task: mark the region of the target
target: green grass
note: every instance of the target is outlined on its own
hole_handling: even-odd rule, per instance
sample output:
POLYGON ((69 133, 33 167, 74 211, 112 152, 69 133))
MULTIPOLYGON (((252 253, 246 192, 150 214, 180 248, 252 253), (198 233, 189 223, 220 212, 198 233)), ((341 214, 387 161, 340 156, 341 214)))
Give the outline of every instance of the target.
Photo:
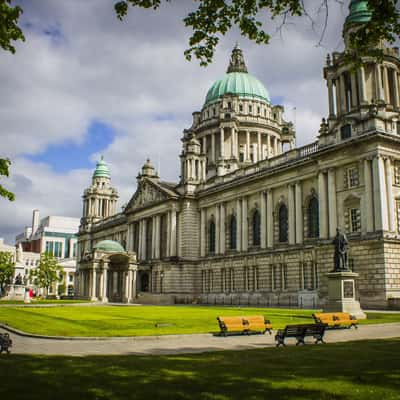
POLYGON ((0 355, 0 398, 18 400, 68 400, 72 399, 87 400, 124 400, 129 399, 186 400, 263 400, 267 399, 280 400, 369 400, 373 399, 394 400, 400 399, 400 340, 389 340, 353 342, 336 344, 296 346, 240 351, 229 351, 190 355, 154 356, 102 356, 80 357, 0 355))
MULTIPOLYGON (((313 310, 257 308, 187 306, 106 306, 82 307, 76 306, 74 307, 53 307, 49 308, 21 307, 0 307, 0 321, 25 332, 55 336, 137 336, 175 334, 185 334, 215 332, 219 330, 216 317, 220 315, 247 315, 262 314, 271 320, 274 329, 281 328, 288 324, 311 323, 313 310)), ((369 323, 400 322, 400 314, 376 314, 369 314, 369 323)))

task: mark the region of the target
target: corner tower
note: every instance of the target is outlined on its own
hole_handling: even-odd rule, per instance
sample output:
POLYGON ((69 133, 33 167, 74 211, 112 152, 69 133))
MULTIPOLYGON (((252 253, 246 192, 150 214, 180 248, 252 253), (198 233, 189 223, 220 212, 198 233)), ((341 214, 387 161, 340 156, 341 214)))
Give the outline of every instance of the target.
POLYGON ((351 0, 349 7, 349 14, 346 19, 343 29, 343 36, 345 44, 344 52, 335 52, 327 57, 324 73, 328 88, 329 114, 327 122, 323 121, 319 138, 321 146, 327 145, 350 139, 362 133, 374 130, 381 133, 400 134, 398 121, 400 108, 399 89, 399 82, 400 64, 398 48, 390 48, 381 43, 377 43, 375 47, 383 52, 383 59, 367 55, 362 56, 359 64, 354 62, 357 58, 357 54, 350 47, 350 35, 369 21, 372 15, 369 9, 367 0, 351 0))
MULTIPOLYGON (((208 91, 201 112, 193 112, 193 123, 190 129, 184 131, 183 144, 183 155, 186 151, 190 140, 195 148, 195 142, 199 143, 200 155, 205 157, 206 162, 203 180, 208 180, 275 156, 281 154, 285 146, 290 149, 294 144, 295 136, 293 125, 283 119, 283 107, 279 105, 272 105, 267 88, 259 80, 248 72, 242 50, 236 45, 232 52, 226 74, 212 85, 208 91)), ((183 166, 182 171, 182 179, 187 179, 183 166)))
POLYGON ((92 177, 92 185, 84 191, 83 198, 83 215, 81 221, 81 226, 85 226, 92 223, 116 214, 116 205, 118 197, 117 190, 111 186, 111 181, 109 167, 102 157, 97 163, 95 170, 92 177))

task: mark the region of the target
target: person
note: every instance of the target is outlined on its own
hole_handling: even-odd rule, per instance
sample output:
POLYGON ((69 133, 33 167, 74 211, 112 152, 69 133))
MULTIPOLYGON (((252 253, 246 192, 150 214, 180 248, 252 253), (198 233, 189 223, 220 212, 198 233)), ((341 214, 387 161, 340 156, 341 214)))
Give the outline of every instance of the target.
POLYGON ((15 285, 22 285, 22 277, 20 273, 16 276, 15 281, 15 285))
POLYGON ((336 235, 333 241, 335 247, 334 256, 334 272, 348 270, 347 260, 348 242, 346 235, 342 232, 340 228, 336 228, 336 235))
POLYGON ((30 293, 29 295, 31 289, 27 287, 25 288, 24 303, 30 303, 31 301, 30 293))

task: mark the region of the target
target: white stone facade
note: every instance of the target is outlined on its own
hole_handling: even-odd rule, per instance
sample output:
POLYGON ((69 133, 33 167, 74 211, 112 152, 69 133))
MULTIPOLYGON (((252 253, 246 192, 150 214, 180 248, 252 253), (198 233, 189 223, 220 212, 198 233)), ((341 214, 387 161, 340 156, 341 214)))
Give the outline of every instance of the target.
MULTIPOLYGON (((193 125, 183 133, 180 183, 174 184, 161 181, 151 164, 147 162, 138 177, 137 190, 123 212, 101 218, 85 210, 81 223, 78 246, 81 279, 96 284, 93 278, 101 269, 101 265, 87 267, 83 261, 97 243, 105 239, 117 240, 128 252, 137 254, 137 274, 126 286, 134 285, 136 294, 159 301, 162 296, 176 302, 202 302, 220 304, 251 304, 315 307, 324 304, 327 293, 327 273, 333 269, 333 239, 339 226, 345 231, 350 242, 349 265, 360 277, 357 283, 357 297, 363 307, 388 307, 400 297, 400 169, 399 81, 400 64, 398 51, 385 47, 383 62, 379 64, 368 57, 355 73, 341 52, 328 58, 324 73, 328 85, 329 113, 327 120, 323 119, 317 140, 306 146, 294 149, 294 132, 291 124, 283 120, 283 108, 262 100, 227 92, 193 115, 193 125)), ((88 292, 80 292, 81 296, 88 297, 88 292)))

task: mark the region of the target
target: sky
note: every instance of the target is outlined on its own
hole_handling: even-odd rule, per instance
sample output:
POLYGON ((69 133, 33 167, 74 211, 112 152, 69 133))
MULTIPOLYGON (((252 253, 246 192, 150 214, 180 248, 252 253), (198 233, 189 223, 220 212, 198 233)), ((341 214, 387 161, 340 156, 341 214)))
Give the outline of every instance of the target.
POLYGON ((285 119, 295 122, 298 147, 316 140, 321 119, 327 116, 327 91, 322 71, 327 53, 343 50, 341 31, 348 9, 348 1, 343 5, 331 0, 327 30, 320 45, 323 16, 315 8, 318 2, 310 0, 306 3, 315 23, 304 17, 291 20, 279 31, 279 20, 273 22, 265 15, 265 30, 273 35, 269 45, 258 45, 244 39, 235 28, 220 40, 212 64, 204 69, 195 58, 189 63, 183 56, 191 31, 183 25, 182 18, 195 7, 197 2, 178 0, 165 4, 157 11, 130 9, 127 18, 121 22, 115 17, 113 0, 71 0, 65 1, 43 0, 18 0, 24 11, 21 24, 27 41, 16 43, 15 55, 0 50, 0 158, 8 157, 12 161, 10 178, 0 178, 0 183, 17 195, 14 203, 0 197, 0 236, 9 244, 14 243, 15 236, 31 224, 32 210, 39 209, 41 216, 58 215, 81 218, 83 190, 89 186, 96 161, 103 155, 111 170, 112 184, 120 193, 119 207, 128 202, 136 187, 136 178, 146 158, 150 158, 164 180, 177 182, 179 178, 179 157, 183 130, 191 126, 192 112, 201 110, 207 91, 213 82, 225 74, 232 48, 238 42, 243 51, 249 72, 264 83, 274 104, 282 104, 285 108, 285 119))

